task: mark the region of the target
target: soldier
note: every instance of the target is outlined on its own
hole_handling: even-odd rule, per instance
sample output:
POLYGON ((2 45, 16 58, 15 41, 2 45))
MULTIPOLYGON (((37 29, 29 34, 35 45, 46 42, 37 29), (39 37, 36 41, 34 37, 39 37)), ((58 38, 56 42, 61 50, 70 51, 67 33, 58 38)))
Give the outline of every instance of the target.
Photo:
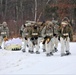
POLYGON ((28 26, 24 25, 24 28, 22 34, 22 51, 25 52, 26 52, 26 47, 28 46, 28 42, 29 34, 28 26))
POLYGON ((43 45, 43 52, 46 52, 45 45, 45 38, 44 40, 45 35, 43 34, 45 31, 46 26, 46 22, 44 21, 43 21, 40 27, 40 32, 39 30, 40 34, 40 37, 41 35, 42 39, 44 39, 42 43, 43 45))
POLYGON ((5 21, 1 24, 3 25, 1 32, 1 36, 6 37, 10 36, 9 35, 9 28, 7 27, 7 23, 5 21))
POLYGON ((31 36, 31 42, 32 42, 31 46, 31 50, 29 50, 30 53, 34 53, 34 47, 36 47, 36 54, 40 54, 39 50, 38 39, 39 33, 39 29, 37 25, 36 24, 32 27, 31 36))
POLYGON ((71 25, 66 21, 62 22, 61 21, 61 25, 59 29, 59 32, 61 44, 61 56, 63 56, 71 54, 69 51, 70 47, 69 49, 69 42, 73 40, 73 31, 71 25), (66 53, 65 54, 65 52, 66 52, 66 53))
POLYGON ((20 35, 22 36, 23 31, 25 27, 25 23, 23 26, 22 24, 20 31, 20 35))
POLYGON ((46 56, 50 56, 54 54, 52 53, 53 49, 53 40, 52 42, 53 34, 53 26, 51 25, 53 25, 51 21, 46 27, 45 25, 45 30, 43 34, 45 35, 45 39, 44 37, 45 41, 45 45, 46 51, 46 56))
POLYGON ((58 48, 58 41, 59 43, 58 39, 59 35, 58 37, 58 30, 59 26, 57 24, 53 24, 53 52, 57 52, 58 51, 57 46, 58 48))

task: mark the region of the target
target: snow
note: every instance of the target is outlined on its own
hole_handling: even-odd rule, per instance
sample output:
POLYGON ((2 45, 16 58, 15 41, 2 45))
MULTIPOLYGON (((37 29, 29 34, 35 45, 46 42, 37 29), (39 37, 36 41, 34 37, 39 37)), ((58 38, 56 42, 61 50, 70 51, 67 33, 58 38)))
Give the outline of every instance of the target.
MULTIPOLYGON (((35 74, 33 75, 42 74, 47 74, 45 75, 50 74, 61 74, 59 75, 64 74, 62 75, 67 74, 72 74, 72 75, 76 74, 76 49, 75 51, 76 47, 76 43, 74 42, 70 42, 70 49, 71 55, 62 57, 60 55, 60 48, 61 44, 59 42, 58 48, 58 52, 54 53, 54 56, 46 57, 46 53, 44 52, 42 52, 42 47, 40 47, 40 54, 34 54, 36 53, 32 54, 28 53, 28 49, 24 54, 22 51, 16 51, 4 50, 0 49, 0 73, 1 75, 4 74, 11 74, 9 75, 14 74, 33 74, 31 75, 35 74)), ((41 42, 40 45, 41 46, 42 46, 41 42)))

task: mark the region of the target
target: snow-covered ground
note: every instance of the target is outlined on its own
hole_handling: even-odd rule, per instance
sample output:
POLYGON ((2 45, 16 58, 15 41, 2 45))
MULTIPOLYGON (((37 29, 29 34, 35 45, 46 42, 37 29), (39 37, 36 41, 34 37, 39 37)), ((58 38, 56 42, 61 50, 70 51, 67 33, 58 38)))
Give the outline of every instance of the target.
POLYGON ((0 49, 0 73, 1 75, 4 74, 11 74, 9 75, 14 74, 29 74, 33 75, 34 73, 34 75, 41 74, 45 74, 43 75, 47 74, 45 75, 52 74, 61 74, 59 75, 63 74, 67 75, 65 74, 72 74, 72 75, 76 74, 76 44, 75 42, 71 42, 70 45, 70 49, 71 55, 62 57, 60 55, 60 45, 61 47, 60 42, 58 48, 59 51, 56 53, 54 53, 54 56, 46 57, 46 55, 44 52, 43 53, 41 48, 40 51, 42 53, 38 54, 34 54, 36 53, 32 54, 28 53, 28 51, 25 52, 27 53, 22 53, 22 51, 14 51, 4 50, 0 49))

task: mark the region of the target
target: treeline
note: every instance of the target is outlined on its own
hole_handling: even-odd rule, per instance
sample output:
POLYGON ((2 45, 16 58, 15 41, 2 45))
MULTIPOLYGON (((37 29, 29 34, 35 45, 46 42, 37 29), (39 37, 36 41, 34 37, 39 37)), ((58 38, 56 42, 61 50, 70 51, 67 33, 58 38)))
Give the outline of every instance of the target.
MULTIPOLYGON (((10 30, 10 35, 12 35, 12 34, 18 34, 19 33, 19 30, 22 24, 25 24, 25 22, 26 20, 32 20, 32 21, 35 20, 35 21, 51 20, 52 17, 56 18, 56 19, 59 19, 61 17, 59 15, 58 9, 59 11, 62 10, 62 9, 59 8, 61 6, 55 6, 57 4, 59 5, 60 2, 64 3, 64 4, 67 3, 66 6, 67 4, 76 4, 76 0, 0 0, 0 23, 2 23, 3 21, 6 21, 8 23, 8 26, 10 30)), ((69 16, 73 16, 71 18, 74 18, 74 20, 76 20, 75 16, 76 16, 76 8, 73 8, 73 11, 72 8, 69 8, 68 11, 71 12, 72 15, 69 16), (69 11, 69 10, 72 10, 72 11, 69 11)), ((76 28, 75 24, 74 24, 74 28, 76 28)), ((63 9, 64 9, 64 6, 63 6, 63 9)), ((66 12, 66 13, 68 13, 66 12)), ((75 22, 74 22, 75 23, 75 22)))

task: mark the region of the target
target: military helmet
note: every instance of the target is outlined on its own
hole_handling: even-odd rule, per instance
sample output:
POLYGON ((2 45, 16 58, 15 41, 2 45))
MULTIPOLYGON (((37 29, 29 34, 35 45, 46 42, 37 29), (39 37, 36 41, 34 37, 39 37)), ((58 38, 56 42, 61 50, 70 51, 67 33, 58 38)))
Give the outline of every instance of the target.
POLYGON ((54 24, 50 21, 47 26, 48 26, 52 27, 53 25, 54 24))
POLYGON ((7 25, 7 23, 5 21, 2 23, 5 28, 7 25))

